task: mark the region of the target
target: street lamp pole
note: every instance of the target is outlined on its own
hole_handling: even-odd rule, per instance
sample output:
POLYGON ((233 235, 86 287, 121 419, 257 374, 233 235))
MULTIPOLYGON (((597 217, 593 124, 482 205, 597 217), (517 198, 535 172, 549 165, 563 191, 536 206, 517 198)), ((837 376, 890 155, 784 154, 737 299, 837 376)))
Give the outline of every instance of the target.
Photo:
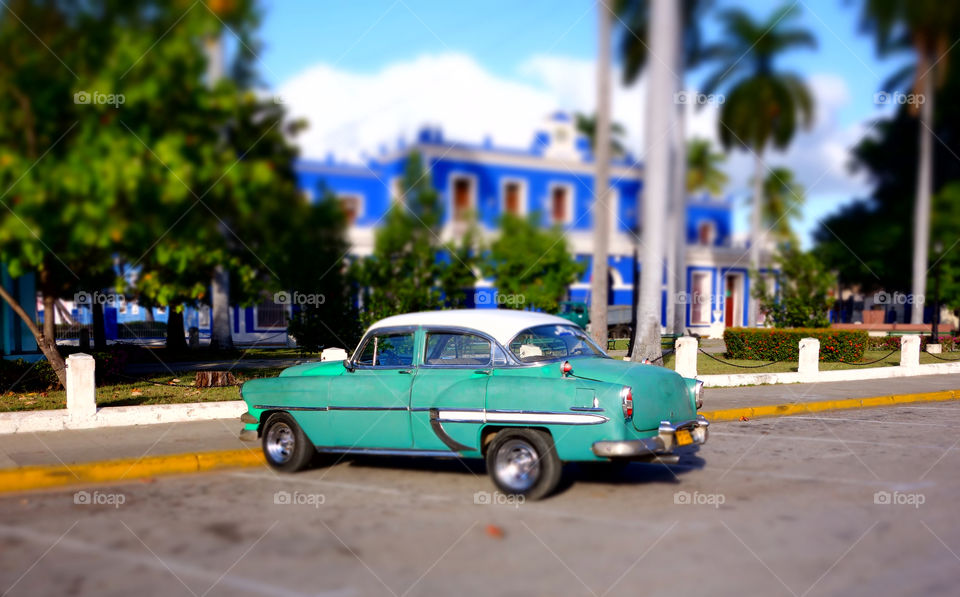
POLYGON ((940 268, 941 254, 943 250, 942 242, 938 241, 933 245, 936 260, 934 267, 934 309, 931 315, 932 323, 931 337, 929 343, 939 344, 939 329, 940 299, 940 268))

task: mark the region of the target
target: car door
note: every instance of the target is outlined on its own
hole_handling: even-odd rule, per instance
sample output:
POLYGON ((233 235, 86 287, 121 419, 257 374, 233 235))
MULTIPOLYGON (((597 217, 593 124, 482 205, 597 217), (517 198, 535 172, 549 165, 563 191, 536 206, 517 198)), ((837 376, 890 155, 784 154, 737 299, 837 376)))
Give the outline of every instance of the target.
POLYGON ((415 358, 416 336, 414 329, 383 329, 369 334, 354 359, 354 368, 332 381, 328 409, 330 446, 354 448, 374 448, 407 449, 413 444, 409 407, 411 387, 416 368, 415 358))
POLYGON ((435 328, 424 330, 423 358, 415 376, 411 395, 411 412, 414 441, 417 449, 465 452, 478 450, 478 433, 485 401, 487 383, 492 370, 492 355, 494 344, 490 339, 480 334, 464 330, 435 328))

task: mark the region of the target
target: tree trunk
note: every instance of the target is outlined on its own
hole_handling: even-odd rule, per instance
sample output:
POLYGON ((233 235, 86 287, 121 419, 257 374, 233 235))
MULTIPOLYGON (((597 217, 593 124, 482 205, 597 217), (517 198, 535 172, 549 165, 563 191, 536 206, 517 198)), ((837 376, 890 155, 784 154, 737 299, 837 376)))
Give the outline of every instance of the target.
POLYGON ((184 331, 184 323, 183 312, 178 309, 178 305, 168 305, 168 318, 166 332, 166 347, 170 350, 184 350, 187 348, 184 331))
POLYGON ((105 350, 107 346, 105 331, 104 308, 102 303, 95 300, 91 306, 92 314, 92 321, 94 344, 94 350, 105 350))
MULTIPOLYGON (((673 211, 674 217, 668 230, 672 236, 668 235, 667 241, 671 247, 670 255, 671 273, 667 280, 673 283, 674 294, 667 294, 673 306, 672 313, 668 312, 667 326, 673 334, 684 335, 686 327, 687 306, 691 297, 687 284, 686 252, 687 240, 687 205, 688 195, 686 185, 686 175, 687 157, 685 133, 686 105, 678 103, 676 124, 674 128, 674 158, 672 166, 673 211)), ((677 73, 683 73, 685 68, 682 44, 682 35, 678 35, 678 66, 677 73)), ((680 90, 678 84, 675 90, 680 90)))
POLYGON ((228 371, 198 371, 195 375, 195 387, 221 387, 237 385, 237 381, 234 375, 228 371))
POLYGON ((609 170, 611 154, 610 131, 610 115, 611 23, 612 19, 607 0, 601 0, 598 4, 598 26, 597 99, 597 110, 594 153, 595 157, 594 204, 594 238, 590 298, 590 321, 592 337, 602 348, 606 349, 608 334, 608 245, 610 233, 610 207, 609 170))
MULTIPOLYGON (((751 276, 759 276, 761 241, 761 216, 765 200, 763 194, 764 167, 763 156, 763 147, 755 149, 755 173, 753 183, 753 200, 750 224, 750 240, 749 257, 751 276)), ((756 285, 756 279, 750 285, 751 291, 745 294, 748 302, 748 326, 753 327, 757 326, 759 301, 752 296, 752 290, 756 285)), ((732 322, 725 322, 728 327, 732 322)))
POLYGON ((145 321, 151 323, 155 322, 155 316, 154 318, 153 307, 149 306, 144 307, 144 313, 145 321))
POLYGON ((56 340, 56 299, 54 296, 44 293, 42 299, 44 310, 43 335, 47 338, 56 340))
POLYGON ((0 296, 22 320, 34 337, 39 349, 48 361, 53 369, 61 386, 66 389, 66 366, 63 358, 58 351, 54 337, 45 335, 38 327, 35 322, 26 312, 16 299, 0 284, 0 296))
POLYGON ((233 344, 230 318, 229 279, 229 272, 221 265, 217 265, 211 282, 212 292, 212 318, 211 349, 233 349, 233 344))
POLYGON ((920 106, 919 119, 919 157, 915 204, 911 296, 912 301, 910 323, 922 323, 928 261, 933 165, 932 155, 934 106, 933 74, 928 72, 921 81, 925 102, 920 106))
POLYGON ((679 31, 680 3, 669 0, 653 0, 651 4, 650 33, 650 54, 659 58, 650 62, 649 69, 646 140, 647 153, 641 227, 642 248, 644 253, 641 274, 636 336, 631 357, 635 361, 657 361, 662 357, 661 344, 661 315, 666 219, 666 203, 670 188, 670 142, 670 130, 676 115, 673 105, 673 76, 670 65, 676 65, 675 54, 677 50, 676 37, 679 31))

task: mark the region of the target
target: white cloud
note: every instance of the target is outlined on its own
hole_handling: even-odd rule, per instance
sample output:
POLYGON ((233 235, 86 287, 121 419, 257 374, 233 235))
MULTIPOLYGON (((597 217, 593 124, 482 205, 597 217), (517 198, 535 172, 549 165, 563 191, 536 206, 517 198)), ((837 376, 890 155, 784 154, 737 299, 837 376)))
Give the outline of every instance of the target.
POLYGON ((442 126, 446 138, 463 141, 479 142, 490 134, 498 145, 528 147, 538 124, 559 105, 555 95, 542 88, 493 76, 470 57, 460 54, 444 54, 436 56, 423 56, 411 61, 394 63, 373 74, 355 74, 323 65, 313 66, 281 86, 280 94, 294 116, 305 116, 311 125, 299 140, 305 157, 321 158, 331 151, 340 158, 355 159, 363 152, 376 153, 381 145, 393 146, 400 136, 412 140, 419 128, 426 124, 442 126))
MULTIPOLYGON (((526 148, 545 117, 558 109, 591 113, 595 107, 595 74, 593 61, 553 56, 533 56, 518 64, 516 78, 492 74, 469 55, 446 53, 395 62, 374 73, 359 74, 320 64, 305 70, 282 85, 279 92, 294 116, 305 116, 311 125, 299 140, 305 157, 322 158, 331 151, 340 159, 358 159, 364 151, 374 156, 381 146, 392 147, 400 136, 410 141, 423 124, 440 125, 447 139, 478 143, 490 136, 497 146, 526 148)), ((783 165, 793 169, 798 180, 809 188, 811 203, 823 198, 866 196, 869 189, 864 179, 848 173, 849 150, 868 128, 865 122, 842 128, 838 123, 838 112, 851 101, 851 93, 842 77, 819 73, 808 78, 817 106, 814 127, 798 133, 786 153, 770 152, 767 165, 783 165)), ((643 156, 645 81, 628 89, 621 84, 619 72, 613 72, 613 118, 627 128, 626 145, 638 158, 643 156)), ((736 197, 746 196, 754 168, 752 155, 735 150, 725 165, 731 179, 729 191, 736 197)), ((700 110, 688 109, 687 135, 717 139, 717 105, 709 105, 700 110)))

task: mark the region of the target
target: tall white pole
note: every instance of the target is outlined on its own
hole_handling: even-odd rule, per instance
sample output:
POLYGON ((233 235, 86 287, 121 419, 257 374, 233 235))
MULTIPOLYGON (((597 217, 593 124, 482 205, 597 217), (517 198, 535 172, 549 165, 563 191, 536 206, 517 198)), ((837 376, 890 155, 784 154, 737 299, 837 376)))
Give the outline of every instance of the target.
POLYGON ((610 232, 609 179, 609 168, 611 156, 610 127, 611 98, 610 93, 611 35, 612 18, 607 0, 599 0, 598 5, 598 48, 596 88, 597 96, 595 141, 594 154, 595 158, 594 203, 593 213, 594 229, 591 285, 590 322, 592 336, 602 347, 606 346, 608 334, 607 314, 608 294, 608 245, 610 232))
POLYGON ((677 51, 676 36, 679 30, 681 3, 670 0, 651 0, 650 36, 649 85, 647 90, 646 165, 644 172, 644 188, 642 196, 641 237, 642 262, 636 336, 631 357, 635 361, 644 359, 657 360, 662 356, 660 344, 661 316, 667 200, 670 191, 671 171, 670 149, 672 138, 672 128, 676 115, 673 92, 675 83, 672 67, 677 63, 675 57, 677 51))
POLYGON ((913 243, 912 276, 911 290, 912 294, 911 319, 910 323, 923 323, 924 300, 920 298, 925 296, 929 245, 933 164, 932 163, 933 154, 932 150, 933 136, 932 130, 934 113, 933 108, 934 96, 933 75, 928 73, 923 78, 921 83, 925 100, 920 107, 919 156, 919 167, 916 190, 913 243))

